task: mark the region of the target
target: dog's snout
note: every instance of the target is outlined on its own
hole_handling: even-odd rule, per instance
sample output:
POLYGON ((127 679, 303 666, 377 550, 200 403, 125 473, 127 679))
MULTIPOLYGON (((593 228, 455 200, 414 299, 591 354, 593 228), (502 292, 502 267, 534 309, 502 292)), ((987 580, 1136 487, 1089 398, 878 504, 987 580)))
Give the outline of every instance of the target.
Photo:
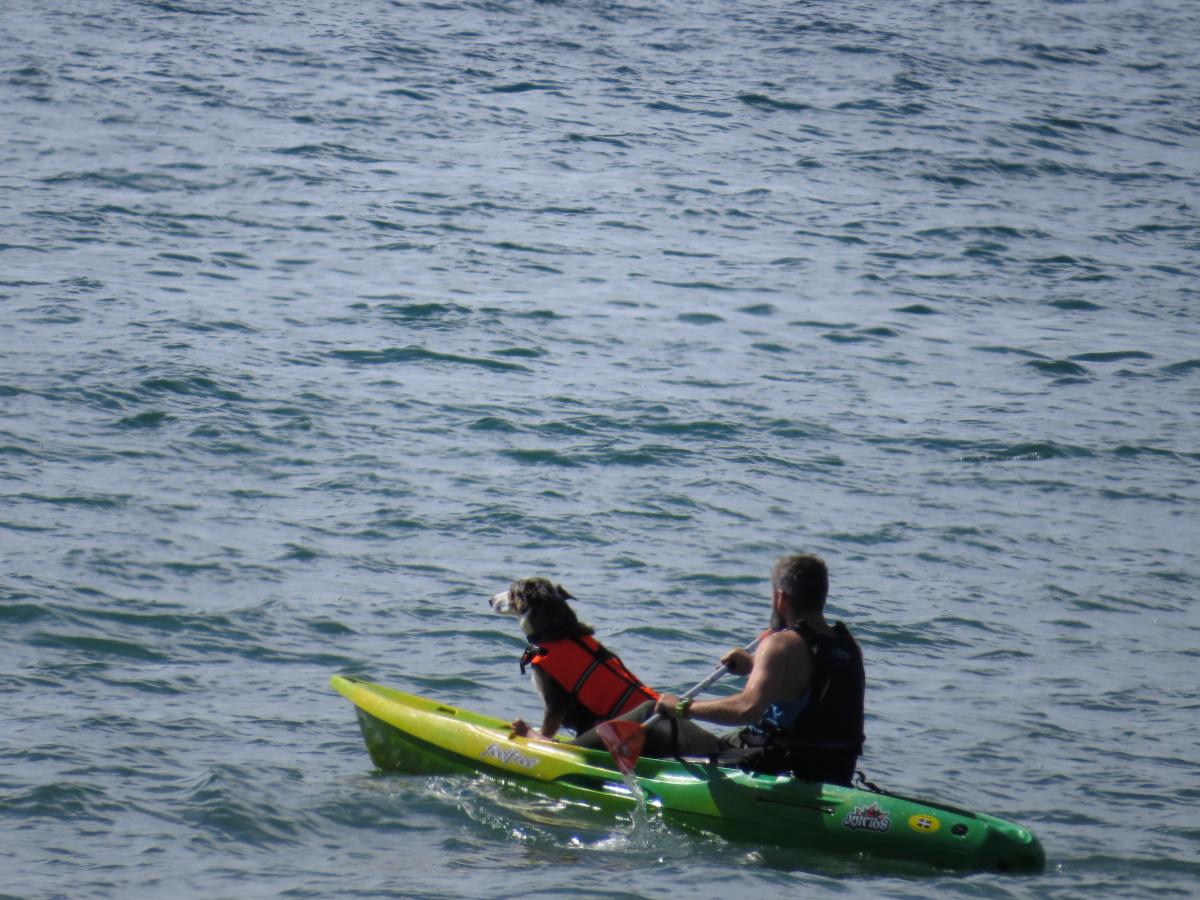
POLYGON ((499 612, 506 612, 511 608, 510 603, 510 591, 505 591, 494 595, 489 600, 489 604, 494 611, 499 612))

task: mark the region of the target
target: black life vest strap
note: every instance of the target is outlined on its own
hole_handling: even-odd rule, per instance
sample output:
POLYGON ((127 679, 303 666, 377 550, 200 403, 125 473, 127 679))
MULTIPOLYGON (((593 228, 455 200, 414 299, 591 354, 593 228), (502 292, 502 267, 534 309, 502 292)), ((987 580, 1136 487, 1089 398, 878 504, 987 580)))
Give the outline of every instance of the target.
POLYGON ((526 674, 526 670, 534 658, 534 657, 546 653, 545 648, 534 643, 529 643, 525 649, 520 659, 520 670, 522 675, 526 674))
POLYGON ((605 662, 607 652, 598 644, 595 649, 589 647, 581 638, 571 638, 584 652, 592 657, 591 661, 581 674, 575 683, 570 689, 571 693, 577 695, 581 690, 583 686, 598 666, 605 662))
POLYGON ((605 718, 613 718, 617 715, 618 711, 622 709, 635 692, 639 690, 641 685, 635 682, 631 682, 618 700, 610 709, 605 718))
POLYGON ((880 788, 866 778, 862 770, 856 769, 854 776, 854 786, 860 788, 865 789, 880 794, 888 794, 888 792, 880 788))

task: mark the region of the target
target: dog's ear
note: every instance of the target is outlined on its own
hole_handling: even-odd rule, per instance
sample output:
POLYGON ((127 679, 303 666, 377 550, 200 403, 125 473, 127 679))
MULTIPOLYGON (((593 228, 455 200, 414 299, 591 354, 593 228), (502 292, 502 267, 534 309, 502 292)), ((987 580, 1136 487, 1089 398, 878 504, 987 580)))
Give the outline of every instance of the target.
POLYGON ((561 584, 556 584, 555 589, 559 598, 564 601, 577 599, 567 591, 561 584))

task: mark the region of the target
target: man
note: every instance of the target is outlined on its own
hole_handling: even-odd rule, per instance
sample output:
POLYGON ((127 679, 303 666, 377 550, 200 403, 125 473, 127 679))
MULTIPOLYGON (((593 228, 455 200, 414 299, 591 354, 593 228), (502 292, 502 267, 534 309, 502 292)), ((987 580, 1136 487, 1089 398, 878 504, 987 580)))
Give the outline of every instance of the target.
MULTIPOLYGON (((772 631, 761 642, 753 656, 740 649, 729 652, 720 660, 736 675, 749 677, 740 693, 715 699, 680 700, 676 695, 662 694, 653 709, 665 717, 647 731, 644 756, 709 756, 759 772, 792 774, 801 779, 850 785, 863 741, 863 705, 865 682, 861 650, 842 622, 829 625, 823 614, 829 586, 825 562, 812 554, 779 558, 772 571, 772 631), (691 720, 745 727, 717 735, 694 724, 691 720)), ((649 717, 653 704, 646 703, 626 717, 639 722, 649 717)), ((590 731, 575 741, 583 746, 598 746, 598 738, 590 731)))

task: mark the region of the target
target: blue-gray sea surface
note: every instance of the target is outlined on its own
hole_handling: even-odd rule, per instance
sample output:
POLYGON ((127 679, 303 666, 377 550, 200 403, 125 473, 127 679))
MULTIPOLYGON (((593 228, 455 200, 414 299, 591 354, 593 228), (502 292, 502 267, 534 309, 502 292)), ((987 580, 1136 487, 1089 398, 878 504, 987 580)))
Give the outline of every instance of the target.
POLYGON ((1199 890, 1200 297, 1200 21, 1193 0, 741 2, 3 0, 0 24, 0 893, 16 897, 997 897, 1194 896, 1199 890), (349 705, 327 686, 342 671, 502 716, 537 716, 539 705, 516 663, 524 641, 484 603, 514 575, 543 574, 563 582, 603 640, 649 683, 678 691, 766 622, 769 565, 794 550, 818 551, 832 566, 832 612, 856 628, 869 664, 867 776, 889 788, 998 814, 1032 827, 1048 849, 1047 874, 1031 879, 888 871, 608 820, 579 820, 488 780, 374 774, 349 705))

